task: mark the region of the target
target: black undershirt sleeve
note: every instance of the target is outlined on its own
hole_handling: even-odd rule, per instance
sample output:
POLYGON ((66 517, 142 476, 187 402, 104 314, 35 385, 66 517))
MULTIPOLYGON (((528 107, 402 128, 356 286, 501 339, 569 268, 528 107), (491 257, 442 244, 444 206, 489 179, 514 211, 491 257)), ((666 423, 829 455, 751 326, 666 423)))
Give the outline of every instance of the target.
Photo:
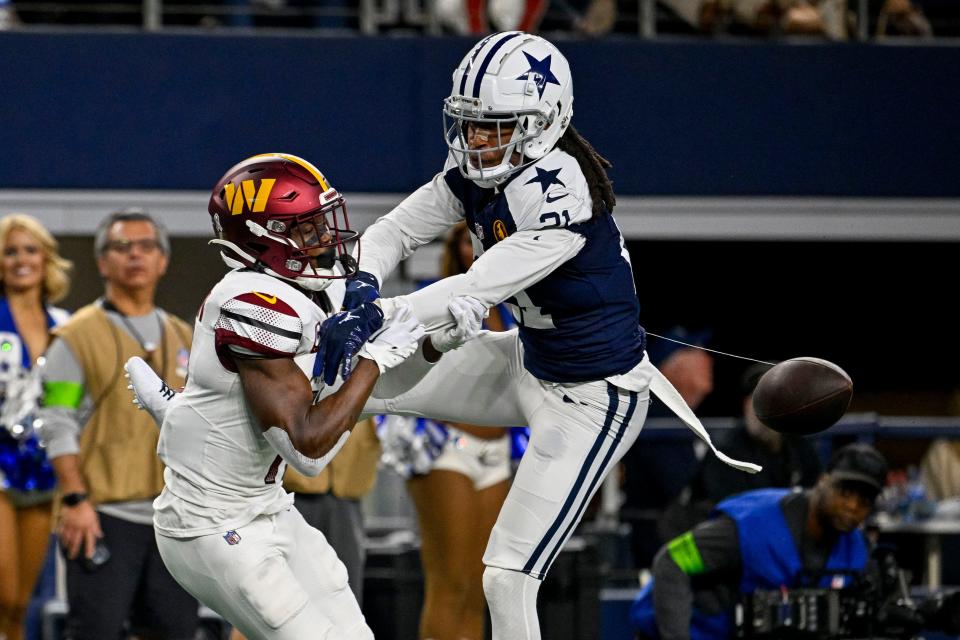
POLYGON ((692 530, 671 541, 659 551, 653 562, 655 615, 661 640, 689 640, 691 616, 694 604, 694 587, 697 591, 697 608, 707 614, 717 613, 727 606, 731 589, 735 592, 738 585, 741 564, 739 542, 735 523, 728 516, 721 516, 700 524, 692 530))

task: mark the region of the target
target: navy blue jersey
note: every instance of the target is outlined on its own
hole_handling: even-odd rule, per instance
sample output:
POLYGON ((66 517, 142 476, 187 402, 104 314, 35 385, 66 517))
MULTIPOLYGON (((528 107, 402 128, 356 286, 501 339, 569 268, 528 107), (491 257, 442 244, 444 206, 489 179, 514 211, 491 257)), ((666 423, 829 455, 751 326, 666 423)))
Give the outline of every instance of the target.
POLYGON ((609 214, 592 219, 592 203, 586 181, 575 159, 561 151, 556 150, 517 174, 499 190, 482 188, 462 176, 456 167, 449 168, 444 175, 444 181, 460 204, 479 254, 519 231, 565 229, 581 236, 586 242, 576 255, 507 301, 517 321, 525 352, 524 366, 539 379, 557 382, 575 382, 601 379, 628 372, 640 362, 644 354, 645 333, 639 325, 639 306, 628 255, 613 217, 609 214))

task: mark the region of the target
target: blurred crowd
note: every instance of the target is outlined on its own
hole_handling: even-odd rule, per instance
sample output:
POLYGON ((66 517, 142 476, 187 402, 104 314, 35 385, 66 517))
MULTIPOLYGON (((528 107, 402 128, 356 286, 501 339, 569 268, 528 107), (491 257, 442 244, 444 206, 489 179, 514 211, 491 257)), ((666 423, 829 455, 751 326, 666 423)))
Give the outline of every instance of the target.
MULTIPOLYGON (((960 9, 951 0, 870 0, 864 5, 846 0, 448 0, 416 1, 384 0, 211 0, 201 3, 179 3, 162 6, 158 19, 163 26, 214 28, 309 29, 373 33, 396 31, 442 34, 475 35, 497 31, 568 32, 584 37, 600 37, 612 34, 635 37, 637 33, 756 37, 817 37, 837 41, 862 38, 956 36, 960 31, 960 9)), ((27 0, 0 0, 0 31, 43 24, 142 25, 148 22, 140 2, 128 5, 104 2, 56 3, 27 0)))

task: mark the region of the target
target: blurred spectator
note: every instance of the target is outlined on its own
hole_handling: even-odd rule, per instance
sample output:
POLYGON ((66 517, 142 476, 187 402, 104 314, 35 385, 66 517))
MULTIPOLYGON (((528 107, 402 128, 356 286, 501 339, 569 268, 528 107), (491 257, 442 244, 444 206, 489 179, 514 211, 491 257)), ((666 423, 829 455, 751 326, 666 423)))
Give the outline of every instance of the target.
POLYGON ((752 406, 752 394, 761 376, 769 369, 769 365, 759 363, 749 367, 742 376, 741 387, 743 394, 741 423, 732 430, 717 434, 716 445, 727 454, 738 459, 749 460, 762 466, 762 471, 755 474, 748 474, 732 469, 709 452, 701 462, 688 489, 683 491, 661 520, 660 539, 666 540, 674 538, 706 518, 716 504, 727 497, 753 489, 770 488, 813 487, 821 473, 821 464, 817 452, 810 441, 800 436, 782 434, 763 425, 757 418, 752 406))
POLYGON ((66 321, 68 312, 50 305, 66 296, 70 283, 68 272, 73 265, 59 255, 57 242, 38 220, 22 214, 11 214, 0 220, 0 386, 0 542, 0 638, 22 640, 25 613, 47 551, 51 530, 51 511, 55 482, 53 469, 39 443, 35 415, 42 393, 39 369, 33 366, 48 346, 52 329, 66 321))
POLYGON ((836 40, 845 40, 848 34, 847 0, 663 0, 665 4, 693 28, 706 33, 714 33, 726 30, 734 26, 747 29, 759 34, 820 35, 836 40))
MULTIPOLYGON (((663 0, 664 4, 694 29, 706 33, 716 33, 734 30, 743 30, 762 35, 818 35, 834 40, 846 40, 855 29, 857 16, 848 0, 663 0)), ((923 37, 932 36, 932 28, 921 7, 910 0, 871 0, 868 13, 876 17, 875 32, 878 39, 888 35, 923 37)))
MULTIPOLYGON (((647 567, 660 544, 657 534, 657 524, 666 508, 690 482, 699 462, 693 443, 686 439, 674 440, 652 440, 641 431, 639 439, 623 458, 625 502, 621 510, 621 518, 632 525, 631 544, 635 566, 647 567)), ((650 336, 648 346, 648 356, 674 386, 690 407, 694 411, 713 390, 713 359, 710 353, 696 347, 705 345, 712 335, 710 330, 692 332, 683 327, 673 327, 661 338, 650 336)), ((673 413, 656 398, 652 397, 647 419, 673 417, 673 413)))
POLYGON ((68 606, 66 637, 72 640, 100 640, 124 637, 126 621, 133 631, 146 630, 149 638, 191 640, 197 625, 198 603, 172 579, 158 553, 152 525, 153 501, 163 487, 162 466, 156 454, 158 431, 149 415, 132 405, 122 365, 132 356, 141 356, 166 380, 176 386, 183 386, 191 341, 191 327, 154 306, 154 293, 168 265, 170 248, 166 231, 145 212, 129 210, 110 214, 99 224, 94 246, 98 269, 105 282, 104 296, 80 310, 54 334, 59 338, 48 349, 44 378, 43 437, 61 489, 58 532, 67 559, 66 576, 68 606))
POLYGON ((0 0, 0 31, 12 29, 19 25, 19 21, 15 10, 11 0, 0 0))
POLYGON ((888 35, 895 35, 919 37, 931 37, 933 33, 932 28, 921 7, 908 0, 884 0, 879 12, 877 20, 876 35, 878 39, 882 38, 888 35))
POLYGON ((507 31, 518 30, 530 33, 536 33, 550 0, 437 0, 433 6, 434 16, 442 26, 459 35, 488 33, 492 31, 507 31))
POLYGON ((943 439, 938 439, 932 442, 921 463, 921 477, 928 497, 938 501, 960 497, 960 442, 943 439))

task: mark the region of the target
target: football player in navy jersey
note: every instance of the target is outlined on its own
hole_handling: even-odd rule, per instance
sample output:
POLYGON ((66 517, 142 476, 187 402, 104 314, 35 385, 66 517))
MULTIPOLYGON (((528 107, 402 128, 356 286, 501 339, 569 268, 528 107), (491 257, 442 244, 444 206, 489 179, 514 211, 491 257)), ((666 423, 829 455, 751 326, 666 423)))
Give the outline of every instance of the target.
MULTIPOLYGON (((569 64, 558 49, 542 38, 521 32, 504 32, 482 39, 454 70, 452 94, 444 101, 445 136, 450 151, 443 170, 365 232, 358 274, 348 281, 343 313, 331 317, 322 327, 317 373, 329 383, 349 376, 356 343, 347 339, 363 333, 363 323, 381 310, 389 315, 394 304, 408 305, 430 332, 449 327, 454 321, 447 307, 453 299, 471 298, 486 308, 507 302, 519 327, 503 334, 486 332, 443 357, 419 383, 397 397, 368 400, 364 412, 427 416, 441 420, 498 426, 530 424, 530 443, 488 542, 483 582, 496 640, 540 639, 535 600, 540 584, 603 479, 639 435, 652 389, 709 444, 709 437, 675 390, 648 360, 628 251, 611 213, 616 200, 606 171, 610 165, 571 126, 573 94, 569 64), (409 295, 379 300, 379 284, 404 259, 461 220, 467 220, 477 258, 467 273, 444 279, 409 295)), ((746 471, 757 467, 718 456, 746 471)))

